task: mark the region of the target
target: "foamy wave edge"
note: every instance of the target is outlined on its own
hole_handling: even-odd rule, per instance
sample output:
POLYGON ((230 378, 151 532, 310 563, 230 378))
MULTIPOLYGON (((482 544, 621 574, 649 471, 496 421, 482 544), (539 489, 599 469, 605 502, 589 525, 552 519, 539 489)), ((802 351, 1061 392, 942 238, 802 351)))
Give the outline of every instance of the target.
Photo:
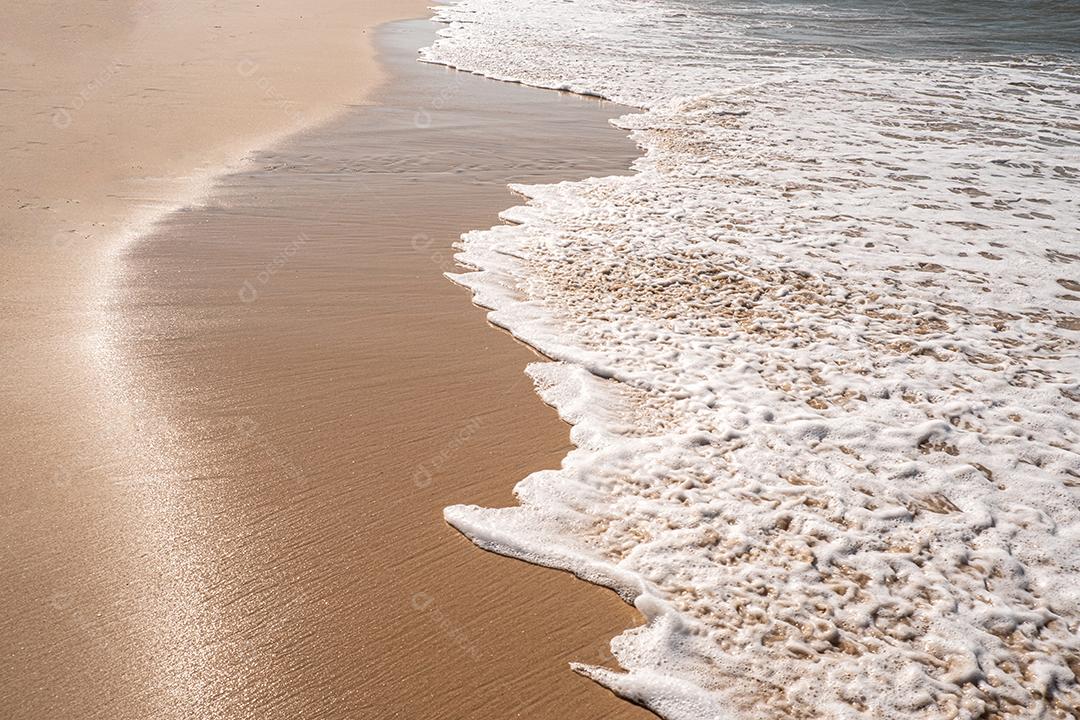
MULTIPOLYGON (((617 373, 560 342, 557 331, 537 307, 518 298, 514 291, 525 269, 515 257, 513 228, 527 223, 528 205, 510 208, 499 215, 512 224, 464 234, 455 261, 475 270, 463 273, 445 273, 446 278, 471 291, 475 305, 488 309, 488 320, 552 360, 530 364, 526 370, 541 398, 557 410, 560 418, 571 425, 570 438, 575 448, 565 459, 561 470, 543 470, 525 477, 513 488, 519 506, 492 509, 471 505, 456 505, 445 508, 444 519, 482 549, 547 567, 567 571, 588 582, 612 589, 646 618, 646 625, 624 634, 639 643, 663 648, 676 643, 686 628, 677 611, 649 590, 648 582, 639 574, 605 561, 586 547, 567 543, 566 530, 581 522, 566 511, 567 488, 575 487, 590 492, 574 481, 574 473, 588 466, 598 452, 618 441, 628 454, 637 450, 623 439, 615 440, 595 418, 596 408, 607 408, 614 416, 618 402, 605 386, 606 378, 617 378, 617 373)), ((686 680, 647 670, 631 669, 622 673, 589 664, 571 663, 572 669, 604 686, 624 699, 644 706, 671 720, 722 720, 735 715, 716 712, 725 706, 723 699, 686 680)), ((513 189, 528 199, 552 186, 512 185, 513 189)), ((619 657, 618 637, 613 644, 614 656, 619 657)))
MULTIPOLYGON (((642 611, 647 623, 612 640, 613 653, 627 673, 576 663, 572 668, 624 697, 669 718, 730 718, 756 714, 730 705, 726 695, 704 690, 691 658, 679 655, 693 644, 697 631, 692 621, 651 590, 647 578, 604 559, 588 542, 586 531, 591 519, 574 507, 596 496, 596 483, 586 484, 580 478, 598 465, 620 457, 658 455, 670 444, 676 451, 739 437, 702 438, 699 434, 629 437, 617 431, 620 416, 631 409, 632 399, 623 396, 622 388, 648 390, 649 378, 624 376, 598 354, 569 344, 561 337, 558 320, 520 291, 530 280, 521 240, 544 212, 574 202, 577 189, 627 182, 620 176, 569 183, 511 187, 529 202, 501 213, 501 219, 513 223, 463 235, 456 260, 475 271, 446 275, 472 292, 476 304, 489 309, 489 320, 553 360, 527 368, 541 397, 572 425, 571 438, 576 447, 566 458, 561 469, 534 473, 514 487, 520 506, 500 510, 458 505, 445 509, 445 519, 480 547, 537 564, 570 571, 585 580, 611 588, 642 611)), ((1072 617, 1071 592, 1063 590, 1042 616, 1023 616, 1003 607, 1001 617, 979 618, 981 625, 1034 623, 1039 626, 1072 617)), ((890 704, 917 712, 934 699, 920 690, 921 678, 904 676, 880 692, 891 695, 890 704)), ((933 423, 916 428, 897 428, 906 445, 948 446, 951 431, 947 423, 933 423)), ((650 170, 651 148, 643 138, 644 116, 628 116, 612 122, 629 131, 645 152, 632 169, 639 175, 650 170)), ((422 59, 495 79, 550 89, 581 91, 572 84, 530 82, 445 62, 429 50, 422 59)), ((1058 668, 1033 663, 1031 687, 1051 690, 1068 682, 1058 668)), ((975 684, 983 669, 977 665, 952 667, 942 681, 947 685, 975 684)), ((965 464, 942 474, 932 467, 928 486, 947 478, 972 486, 976 468, 965 464)), ((799 420, 798 432, 842 435, 843 427, 826 419, 799 420)), ((884 507, 867 524, 888 523, 908 510, 884 507)), ((810 656, 816 651, 797 642, 788 642, 791 652, 810 656)), ((1061 543, 1075 535, 1076 525, 1063 525, 1061 543)), ((648 103, 609 95, 610 100, 643 106, 648 103)), ((976 641, 958 637, 958 647, 970 640, 975 655, 981 651, 976 641)), ((885 658, 876 669, 878 678, 889 669, 885 658)), ((938 500, 932 494, 914 500, 932 504, 938 500)), ((1052 460, 1076 468, 1075 458, 1052 460)), ((735 662, 725 670, 738 677, 740 668, 735 662)), ((674 100, 671 105, 683 104, 693 109, 693 100, 674 100)), ((899 472, 919 473, 914 462, 899 472)), ((959 408, 957 419, 969 411, 959 408)), ((948 692, 943 685, 932 691, 948 692)))
MULTIPOLYGON (((528 365, 526 369, 539 396, 571 426, 570 439, 575 448, 563 461, 563 468, 587 464, 589 455, 613 439, 598 423, 591 423, 585 409, 591 402, 602 406, 613 402, 603 382, 618 374, 559 341, 557 329, 534 304, 521 300, 514 290, 526 269, 516 257, 513 228, 529 223, 529 204, 510 207, 498 216, 509 224, 466 233, 456 245, 455 261, 472 271, 443 275, 470 292, 475 305, 488 310, 487 320, 552 360, 528 365)), ((550 494, 574 480, 561 470, 545 470, 531 474, 517 483, 513 491, 520 505, 504 508, 486 508, 474 505, 455 505, 444 508, 444 519, 482 549, 537 565, 570 572, 580 579, 613 590, 642 614, 647 624, 620 635, 658 648, 674 643, 686 628, 676 610, 648 590, 648 583, 640 574, 622 569, 584 548, 565 543, 566 535, 552 531, 574 525, 574 517, 550 516, 550 510, 562 508, 561 502, 551 502, 550 494)), ((575 662, 570 667, 626 700, 646 707, 669 720, 729 720, 737 716, 720 696, 706 691, 693 682, 646 670, 613 671, 605 667, 575 662)), ((496 80, 603 99, 633 106, 633 98, 607 97, 582 84, 524 82, 517 77, 485 72, 443 60, 430 47, 420 50, 420 61, 496 80)), ((551 185, 510 185, 511 189, 529 202, 549 189, 576 185, 570 181, 551 185)), ((448 8, 435 7, 434 21, 449 23, 448 8)), ((618 638, 611 644, 614 655, 619 658, 618 638)), ((613 117, 612 124, 635 134, 613 117)), ((639 144, 645 156, 649 148, 639 144)), ((636 161, 630 170, 640 171, 636 161)))

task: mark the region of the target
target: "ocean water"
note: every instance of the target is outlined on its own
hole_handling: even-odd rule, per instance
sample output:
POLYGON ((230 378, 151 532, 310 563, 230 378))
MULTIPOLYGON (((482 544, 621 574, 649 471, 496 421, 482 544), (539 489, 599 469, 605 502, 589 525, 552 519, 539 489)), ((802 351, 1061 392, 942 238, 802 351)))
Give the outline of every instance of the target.
POLYGON ((612 641, 622 672, 581 665, 576 670, 669 718, 1076 718, 1080 702, 1080 67, 1080 2, 819 2, 667 0, 464 0, 437 10, 447 26, 423 59, 507 80, 598 95, 642 109, 613 120, 643 147, 631 175, 515 188, 528 201, 503 213, 509 223, 462 236, 459 260, 474 270, 454 275, 499 324, 553 359, 529 367, 539 393, 571 423, 575 448, 559 467, 519 482, 520 508, 450 507, 445 518, 484 548, 573 572, 619 591, 648 621, 612 641))

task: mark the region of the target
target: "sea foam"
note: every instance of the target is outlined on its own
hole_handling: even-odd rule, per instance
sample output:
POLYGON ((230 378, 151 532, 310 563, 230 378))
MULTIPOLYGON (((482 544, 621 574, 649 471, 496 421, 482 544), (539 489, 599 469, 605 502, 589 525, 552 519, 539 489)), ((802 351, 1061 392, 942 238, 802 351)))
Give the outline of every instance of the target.
POLYGON ((451 506, 445 518, 484 548, 573 572, 622 593, 648 620, 611 643, 624 673, 584 665, 574 669, 669 718, 889 718, 1078 717, 1080 660, 1080 387, 1079 318, 1080 76, 1054 58, 1012 58, 993 62, 790 57, 774 46, 750 52, 736 29, 709 26, 676 4, 622 0, 466 0, 437 10, 448 27, 423 59, 504 79, 595 94, 644 109, 616 120, 644 149, 631 175, 515 188, 529 203, 502 213, 506 224, 462 236, 458 261, 475 270, 455 275, 497 323, 553 360, 528 368, 540 394, 572 425, 573 450, 559 469, 532 474, 515 487, 520 506, 500 509, 451 506))

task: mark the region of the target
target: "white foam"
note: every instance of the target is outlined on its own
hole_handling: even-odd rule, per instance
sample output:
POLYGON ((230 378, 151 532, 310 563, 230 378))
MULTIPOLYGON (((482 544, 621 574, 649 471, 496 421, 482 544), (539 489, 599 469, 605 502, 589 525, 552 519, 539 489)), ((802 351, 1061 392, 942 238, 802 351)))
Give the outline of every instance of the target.
POLYGON ((424 58, 500 78, 590 92, 647 109, 617 120, 645 148, 632 176, 514 188, 530 201, 503 214, 515 223, 463 236, 459 260, 478 271, 455 276, 502 326, 555 360, 529 368, 540 393, 572 424, 575 448, 560 469, 534 474, 516 486, 519 508, 448 507, 446 518, 485 548, 578 573, 634 599, 650 622, 617 638, 612 649, 626 673, 586 667, 576 669, 668 717, 1066 717, 1079 706, 1080 631, 1080 405, 1078 193, 1080 83, 1072 70, 1046 62, 982 63, 803 59, 741 54, 694 56, 695 19, 653 2, 469 0, 438 10, 450 27, 424 58))

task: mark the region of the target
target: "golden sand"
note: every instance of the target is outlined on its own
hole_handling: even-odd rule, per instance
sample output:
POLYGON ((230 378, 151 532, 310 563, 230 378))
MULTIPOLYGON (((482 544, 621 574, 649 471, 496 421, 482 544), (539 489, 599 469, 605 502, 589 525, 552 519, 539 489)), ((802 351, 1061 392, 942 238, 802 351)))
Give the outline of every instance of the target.
POLYGON ((521 368, 536 356, 485 322, 465 293, 442 278, 457 233, 493 223, 498 210, 513 203, 505 182, 550 180, 623 170, 634 152, 596 102, 495 83, 411 62, 411 50, 431 37, 428 23, 393 26, 385 45, 391 77, 372 106, 337 112, 369 91, 380 75, 360 31, 393 16, 421 15, 421 3, 307 3, 302 20, 285 2, 184 4, 81 3, 77 9, 10 3, 5 80, 18 100, 3 105, 3 124, 17 128, 3 190, 1 401, 5 409, 0 438, 3 581, 0 585, 0 705, 11 718, 529 717, 604 718, 646 715, 569 671, 567 661, 605 662, 607 639, 637 618, 610 593, 564 575, 480 552, 441 521, 441 507, 455 502, 509 503, 512 483, 532 470, 554 466, 566 451, 568 431, 535 396, 521 368), (337 119, 258 154, 239 171, 212 182, 218 170, 272 139, 337 114, 337 119), (181 205, 145 237, 123 237, 135 217, 154 219, 169 204, 181 205))

